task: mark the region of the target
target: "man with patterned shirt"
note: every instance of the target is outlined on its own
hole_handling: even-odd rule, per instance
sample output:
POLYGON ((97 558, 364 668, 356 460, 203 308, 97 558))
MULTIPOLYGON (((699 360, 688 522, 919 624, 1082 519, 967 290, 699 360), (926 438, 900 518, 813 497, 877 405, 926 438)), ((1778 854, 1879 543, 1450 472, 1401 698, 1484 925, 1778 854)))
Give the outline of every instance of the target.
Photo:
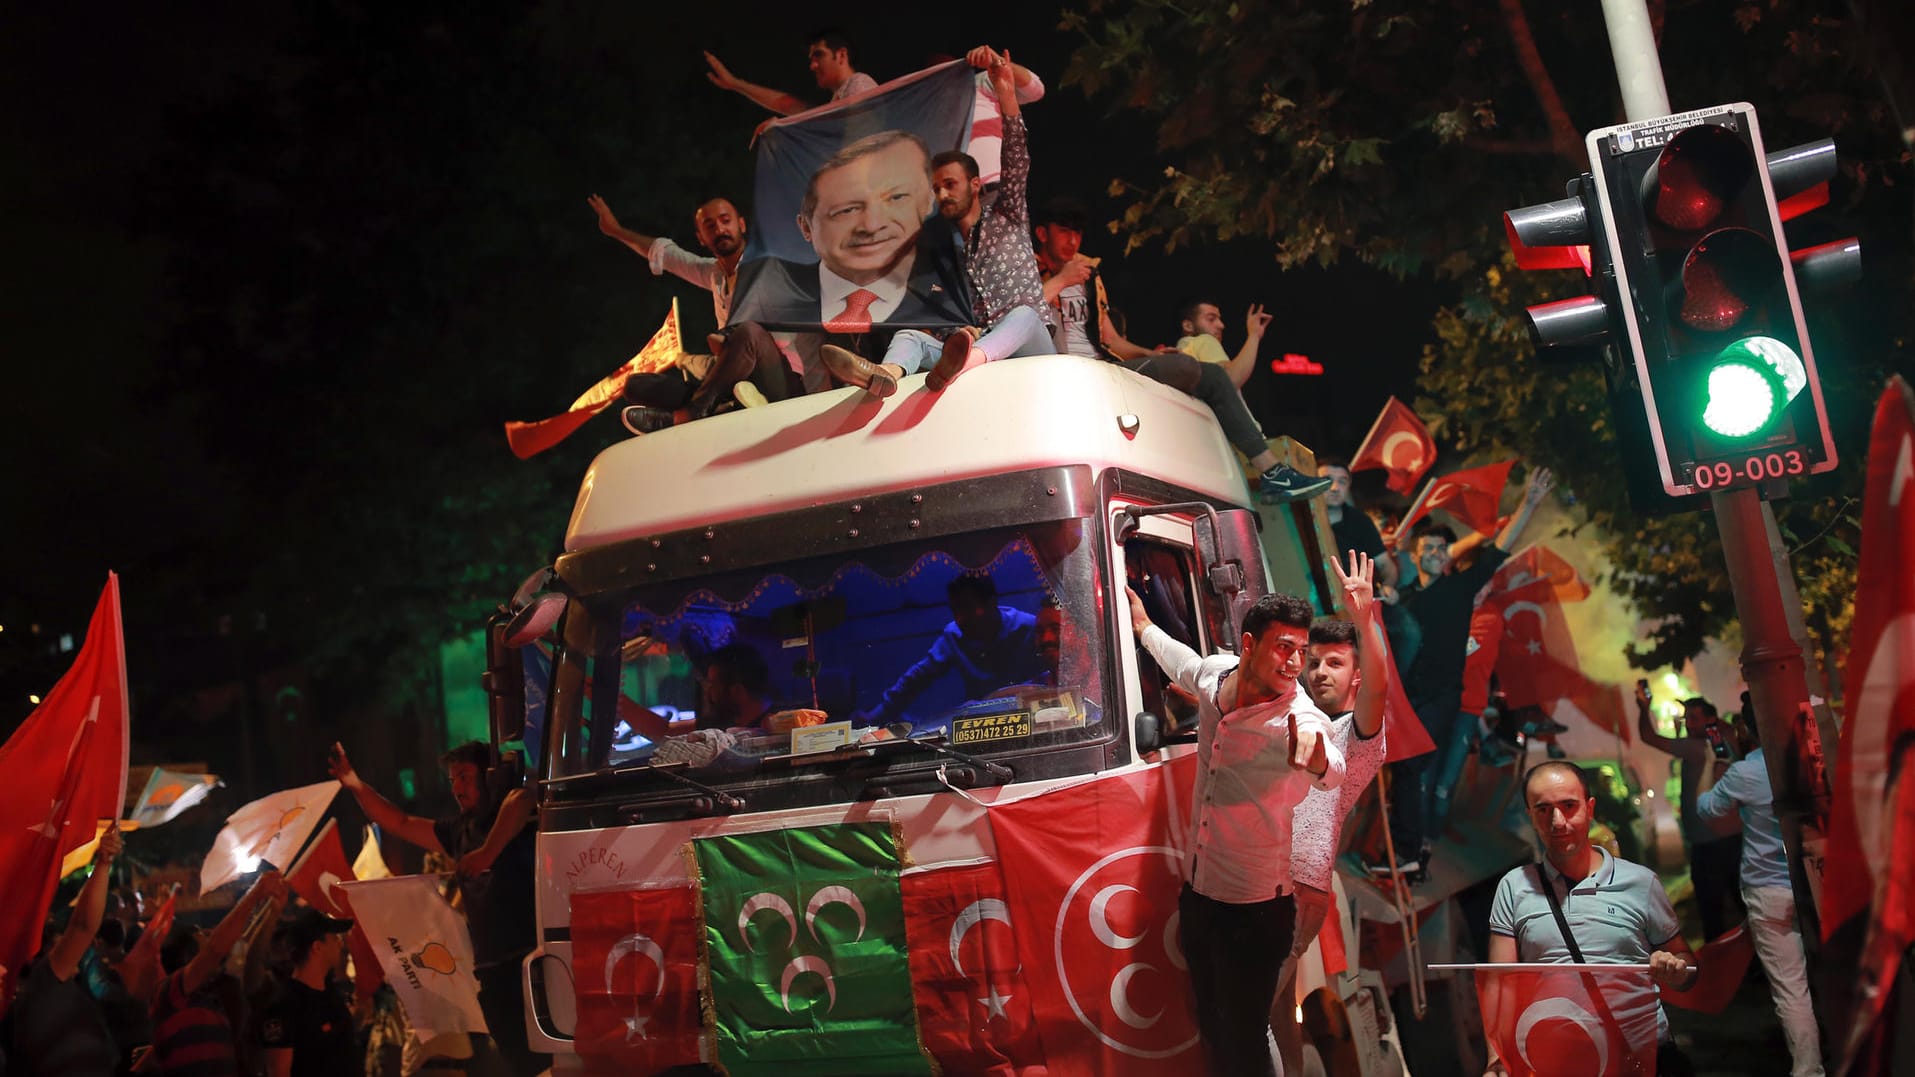
POLYGON ((1132 626, 1142 645, 1179 687, 1198 698, 1198 768, 1187 879, 1179 900, 1180 942, 1191 978, 1201 1034, 1212 1074, 1276 1074, 1268 1048, 1269 1013, 1296 924, 1290 851, 1293 810, 1310 787, 1333 791, 1344 778, 1344 756, 1331 742, 1331 723, 1298 687, 1313 611, 1306 600, 1287 594, 1265 594, 1244 614, 1239 653, 1202 657, 1152 623, 1139 596, 1127 589, 1132 626))
POLYGON ((1272 1027, 1284 1056, 1285 1072, 1302 1072, 1297 1023, 1289 1019, 1297 964, 1333 911, 1332 877, 1343 824, 1383 764, 1387 751, 1383 715, 1392 663, 1374 591, 1375 564, 1367 553, 1350 549, 1348 570, 1334 560, 1329 561, 1347 597, 1346 604, 1353 620, 1321 620, 1311 627, 1302 684, 1310 699, 1331 718, 1331 743, 1345 756, 1345 778, 1335 790, 1310 790, 1296 807, 1292 827, 1291 876, 1295 885, 1296 929, 1272 1009, 1272 1027))
POLYGON ((954 226, 963 239, 963 263, 972 294, 972 310, 981 328, 963 327, 950 333, 942 340, 920 330, 904 329, 894 335, 880 364, 871 364, 838 347, 826 346, 820 356, 834 375, 877 396, 889 395, 898 379, 929 367, 925 384, 930 391, 940 391, 969 363, 1054 352, 1055 314, 1043 300, 1042 285, 1028 239, 1030 231, 1027 195, 1030 163, 1027 136, 1017 99, 1015 69, 1007 55, 982 47, 971 54, 973 61, 985 63, 998 98, 1003 124, 1001 183, 995 193, 983 194, 977 161, 962 152, 948 151, 932 157, 933 190, 941 218, 954 226))

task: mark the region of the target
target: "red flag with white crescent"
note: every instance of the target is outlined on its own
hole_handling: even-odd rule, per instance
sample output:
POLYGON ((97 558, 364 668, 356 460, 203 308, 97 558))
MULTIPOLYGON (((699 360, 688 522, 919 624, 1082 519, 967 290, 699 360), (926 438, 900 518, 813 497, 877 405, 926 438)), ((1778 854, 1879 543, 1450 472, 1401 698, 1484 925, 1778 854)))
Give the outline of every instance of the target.
POLYGON ((1050 1074, 1186 1075, 1204 1067, 1188 972, 1179 942, 1178 906, 1196 768, 1194 753, 1164 764, 1092 780, 991 808, 990 818, 1004 878, 1017 880, 1006 896, 1050 1074))
POLYGON ((1606 973, 1526 967, 1503 969, 1478 965, 1475 977, 1486 1037, 1512 1077, 1655 1077, 1657 1044, 1655 1022, 1651 1020, 1631 1037, 1619 1026, 1602 994, 1629 977, 1647 978, 1647 971, 1606 973))
POLYGON ((652 1073, 683 1065, 696 1065, 712 1056, 702 1048, 705 1031, 699 991, 698 944, 704 930, 692 885, 574 893, 571 898, 572 967, 578 1014, 574 1043, 590 1072, 652 1073))
POLYGON ((1850 685, 1832 799, 1822 915, 1825 937, 1856 916, 1867 912, 1869 920, 1862 956, 1860 1001, 1842 1051, 1846 1059, 1876 1020, 1903 953, 1915 938, 1915 782, 1908 775, 1915 762, 1915 574, 1908 571, 1909 551, 1915 543, 1915 393, 1897 376, 1881 396, 1873 422, 1863 505, 1861 543, 1846 683, 1850 685))
POLYGON ((1407 496, 1436 460, 1436 447, 1423 422, 1410 408, 1391 396, 1351 461, 1350 470, 1382 469, 1387 471, 1386 485, 1391 489, 1407 496))
POLYGON ((1045 1073, 1043 1046, 1037 1035, 1025 970, 1021 964, 1002 875, 997 862, 983 862, 909 871, 900 876, 911 971, 922 1041, 945 1072, 1010 1077, 1036 1077, 1045 1073))
POLYGON ((579 396, 567 411, 559 415, 533 422, 508 421, 504 425, 509 447, 519 459, 527 459, 554 446, 572 434, 587 421, 622 397, 627 383, 634 375, 663 371, 673 366, 685 352, 681 336, 677 302, 674 298, 666 320, 646 345, 634 356, 579 396))
POLYGON ((0 878, 7 880, 8 900, 0 904, 0 1014, 9 1006, 19 974, 39 950, 41 931, 58 882, 58 870, 66 854, 96 838, 99 821, 120 819, 125 800, 128 744, 128 699, 117 575, 110 573, 73 665, 0 748, 0 773, 6 776, 6 796, 0 799, 0 878))
POLYGON ((1454 472, 1434 478, 1399 525, 1399 533, 1429 511, 1440 508, 1474 531, 1494 537, 1498 530, 1500 501, 1516 459, 1507 461, 1454 472))

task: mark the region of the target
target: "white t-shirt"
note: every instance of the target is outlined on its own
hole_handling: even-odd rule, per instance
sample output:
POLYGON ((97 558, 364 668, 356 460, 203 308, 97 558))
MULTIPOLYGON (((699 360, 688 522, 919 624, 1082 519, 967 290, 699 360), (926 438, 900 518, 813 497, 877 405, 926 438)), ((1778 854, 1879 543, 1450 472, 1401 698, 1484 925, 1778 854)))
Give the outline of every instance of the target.
POLYGON ((1331 791, 1312 787, 1295 809, 1292 830, 1291 876, 1295 882, 1328 892, 1343 823, 1383 764, 1387 751, 1387 733, 1381 729, 1374 737, 1364 738, 1356 734, 1353 713, 1347 712, 1331 720, 1332 742, 1346 760, 1344 782, 1331 791))
POLYGON ((1092 358, 1099 357, 1088 333, 1088 320, 1092 316, 1088 283, 1079 283, 1063 289, 1059 292, 1059 314, 1062 350, 1068 354, 1092 358))

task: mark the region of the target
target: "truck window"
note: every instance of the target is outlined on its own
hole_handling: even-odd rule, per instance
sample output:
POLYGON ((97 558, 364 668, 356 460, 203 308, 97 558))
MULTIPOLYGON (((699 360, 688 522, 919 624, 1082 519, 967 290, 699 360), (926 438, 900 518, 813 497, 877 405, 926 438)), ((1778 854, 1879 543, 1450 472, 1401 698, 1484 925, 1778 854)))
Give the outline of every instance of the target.
MULTIPOLYGON (((1124 544, 1127 584, 1140 596, 1152 621, 1172 637, 1201 653, 1206 653, 1205 641, 1198 625, 1203 624, 1194 586, 1194 556, 1189 549, 1146 536, 1134 536, 1124 544)), ((1163 718, 1166 729, 1180 729, 1196 723, 1196 703, 1168 680, 1159 667, 1140 649, 1139 672, 1144 709, 1163 718)))
POLYGON ((587 751, 555 751, 553 777, 680 763, 701 772, 700 782, 777 781, 838 757, 832 745, 912 737, 940 737, 946 745, 976 754, 1032 752, 1109 737, 1105 629, 1098 596, 1096 542, 1089 522, 1073 520, 969 533, 638 588, 618 596, 594 626, 601 641, 616 633, 616 678, 581 658, 572 683, 592 686, 588 695, 554 693, 552 723, 560 745, 591 745, 587 751), (611 731, 583 736, 584 723, 611 715, 611 731))

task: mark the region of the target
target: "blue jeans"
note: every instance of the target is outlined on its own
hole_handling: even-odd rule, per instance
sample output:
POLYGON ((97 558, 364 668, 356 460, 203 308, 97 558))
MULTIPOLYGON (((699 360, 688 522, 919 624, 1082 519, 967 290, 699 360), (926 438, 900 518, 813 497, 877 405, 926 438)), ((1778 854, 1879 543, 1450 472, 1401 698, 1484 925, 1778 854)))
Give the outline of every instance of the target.
POLYGON ((1419 851, 1437 831, 1432 830, 1427 810, 1430 793, 1434 786, 1431 776, 1439 756, 1450 740, 1457 715, 1455 705, 1446 703, 1416 704, 1415 711, 1438 750, 1390 764, 1392 783, 1389 824, 1396 855, 1403 860, 1418 858, 1419 851))
MULTIPOLYGON (((975 342, 975 347, 984 352, 989 361, 1018 357, 1054 353, 1057 349, 1050 332, 1035 309, 1027 306, 1018 306, 1008 312, 975 342)), ((899 366, 907 376, 928 369, 936 363, 942 353, 942 342, 921 330, 903 329, 894 335, 881 362, 899 366)))
POLYGON ((1426 807, 1428 832, 1434 835, 1442 835, 1450 810, 1454 790, 1468 757, 1470 744, 1480 728, 1480 716, 1459 711, 1452 720, 1452 725, 1447 741, 1437 743, 1437 754, 1426 807))

